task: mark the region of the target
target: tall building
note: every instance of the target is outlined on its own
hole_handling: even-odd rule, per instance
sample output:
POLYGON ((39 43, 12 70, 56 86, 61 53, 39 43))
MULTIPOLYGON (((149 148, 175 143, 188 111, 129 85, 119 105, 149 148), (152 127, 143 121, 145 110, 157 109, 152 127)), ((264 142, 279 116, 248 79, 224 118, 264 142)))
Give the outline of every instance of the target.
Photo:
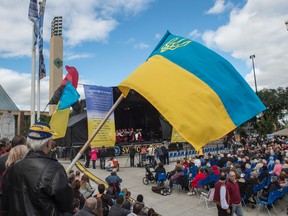
MULTIPOLYGON (((49 78, 50 76, 49 85, 49 100, 51 99, 54 93, 59 86, 63 78, 63 48, 62 27, 62 16, 57 16, 59 17, 54 17, 53 21, 51 23, 51 29, 50 50, 50 73, 49 78)), ((56 108, 56 105, 49 105, 49 115, 52 115, 56 108)))

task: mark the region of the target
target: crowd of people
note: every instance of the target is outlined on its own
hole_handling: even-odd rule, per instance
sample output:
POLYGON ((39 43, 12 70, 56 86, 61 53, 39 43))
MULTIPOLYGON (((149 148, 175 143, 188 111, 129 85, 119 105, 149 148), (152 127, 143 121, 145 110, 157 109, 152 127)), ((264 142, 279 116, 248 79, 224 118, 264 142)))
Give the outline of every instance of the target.
MULTIPOLYGON (((140 193, 135 201, 130 197, 131 193, 124 187, 121 191, 120 184, 123 180, 116 174, 120 164, 115 163, 113 158, 108 159, 105 164, 101 162, 102 168, 112 171, 106 180, 109 187, 107 188, 102 184, 98 184, 98 194, 90 182, 89 176, 82 174, 78 171, 71 171, 68 175, 63 167, 53 155, 54 142, 52 139, 53 132, 47 123, 38 122, 31 126, 27 132, 27 137, 21 136, 15 136, 11 142, 6 139, 1 139, 0 142, 3 152, 0 158, 0 199, 0 215, 27 215, 32 216, 47 215, 63 215, 68 216, 72 215, 83 216, 91 215, 98 216, 118 216, 123 215, 133 216, 140 215, 157 216, 156 210, 146 208, 144 202, 144 198, 140 193), (112 161, 111 170, 105 165, 108 161, 112 161)), ((92 167, 96 169, 95 162, 97 159, 97 155, 100 151, 95 148, 91 148, 90 155, 92 162, 92 167)))
MULTIPOLYGON (((224 153, 214 155, 210 154, 199 156, 193 158, 178 160, 173 170, 167 173, 170 187, 176 184, 182 184, 182 178, 186 178, 188 183, 188 187, 184 188, 188 190, 188 195, 193 195, 197 193, 200 188, 213 191, 214 195, 214 201, 217 205, 218 211, 218 215, 234 215, 234 213, 239 216, 243 216, 242 203, 253 208, 257 204, 256 200, 267 201, 269 196, 272 191, 277 190, 281 191, 288 187, 288 144, 285 139, 276 138, 268 140, 261 140, 252 144, 248 142, 240 148, 224 153), (260 188, 259 190, 255 188, 260 188)), ((269 209, 273 207, 271 204, 266 207, 269 209)))
MULTIPOLYGON (((121 189, 122 178, 118 176, 119 164, 116 158, 103 158, 106 148, 92 148, 88 151, 89 159, 86 165, 90 167, 90 158, 92 162, 92 168, 96 168, 96 160, 100 157, 100 168, 111 171, 105 180, 110 187, 106 188, 102 183, 96 189, 91 185, 89 176, 78 171, 67 174, 63 167, 53 155, 54 143, 52 139, 53 132, 48 124, 37 122, 27 132, 27 137, 21 136, 16 136, 10 141, 4 139, 0 140, 2 154, 0 158, 0 192, 1 196, 0 211, 2 215, 93 215, 102 216, 127 215, 131 216, 140 215, 159 215, 152 209, 145 207, 143 195, 138 194, 135 202, 131 197, 131 192, 126 188, 121 189)), ((276 190, 280 191, 288 188, 288 145, 284 139, 277 138, 270 140, 259 140, 252 144, 247 141, 241 148, 232 149, 227 153, 198 155, 177 161, 174 169, 167 172, 164 165, 169 163, 165 155, 167 148, 163 145, 151 145, 142 147, 140 153, 143 158, 142 162, 146 161, 152 165, 158 163, 155 173, 155 180, 162 173, 166 174, 171 188, 179 184, 191 196, 198 193, 200 187, 214 192, 213 200, 217 207, 218 215, 232 215, 243 216, 242 204, 255 208, 257 199, 267 201, 271 193, 276 190), (255 192, 255 186, 260 186, 263 182, 266 186, 255 192), (211 179, 204 184, 199 183, 206 179, 211 179)), ((130 167, 134 166, 135 147, 131 145, 129 149, 130 167)), ((268 209, 274 206, 268 205, 268 209)))
POLYGON ((142 132, 141 134, 142 129, 138 129, 134 130, 133 128, 128 128, 130 129, 120 129, 116 130, 115 135, 116 133, 116 143, 125 142, 123 143, 130 142, 139 141, 143 141, 142 132))

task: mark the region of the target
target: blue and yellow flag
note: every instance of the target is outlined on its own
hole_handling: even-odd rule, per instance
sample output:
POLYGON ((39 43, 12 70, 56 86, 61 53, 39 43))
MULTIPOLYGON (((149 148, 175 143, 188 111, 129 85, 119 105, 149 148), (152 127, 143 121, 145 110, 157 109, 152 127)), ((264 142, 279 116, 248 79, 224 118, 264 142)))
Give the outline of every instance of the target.
POLYGON ((57 133, 56 135, 53 135, 53 139, 56 139, 60 138, 65 137, 69 119, 70 111, 70 106, 76 103, 78 100, 80 96, 76 89, 75 88, 71 83, 69 80, 66 84, 62 94, 56 110, 54 112, 52 116, 50 121, 50 125, 51 129, 57 133))
POLYGON ((191 144, 197 151, 209 142, 220 138, 254 116, 266 109, 260 100, 243 78, 229 62, 219 55, 202 45, 189 39, 173 35, 168 31, 151 54, 146 62, 139 67, 123 81, 118 86, 122 93, 126 97, 131 89, 135 90, 148 100, 171 124, 185 140, 191 144))

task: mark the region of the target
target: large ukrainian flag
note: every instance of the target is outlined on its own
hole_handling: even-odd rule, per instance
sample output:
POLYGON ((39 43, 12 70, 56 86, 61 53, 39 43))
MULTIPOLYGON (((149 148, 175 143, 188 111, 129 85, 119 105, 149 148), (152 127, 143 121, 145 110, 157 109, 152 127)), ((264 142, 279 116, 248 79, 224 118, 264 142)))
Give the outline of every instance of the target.
POLYGON ((254 116, 266 109, 258 97, 242 77, 229 62, 211 50, 196 42, 185 38, 173 35, 167 32, 149 57, 147 61, 138 68, 123 81, 118 86, 122 93, 126 97, 131 89, 134 89, 149 101, 170 123, 180 134, 185 139, 197 150, 209 142, 220 138, 254 116))

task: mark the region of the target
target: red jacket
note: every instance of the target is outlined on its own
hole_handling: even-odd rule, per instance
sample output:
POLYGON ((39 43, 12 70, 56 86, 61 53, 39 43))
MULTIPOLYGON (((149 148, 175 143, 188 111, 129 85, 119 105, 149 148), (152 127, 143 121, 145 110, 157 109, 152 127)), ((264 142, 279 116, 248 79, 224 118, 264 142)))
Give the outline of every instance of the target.
POLYGON ((198 185, 199 180, 203 180, 206 179, 207 176, 203 173, 199 172, 191 182, 191 187, 196 188, 198 185))
POLYGON ((226 182, 226 188, 228 191, 230 196, 231 202, 231 204, 240 204, 242 200, 241 198, 239 186, 237 181, 234 183, 229 180, 229 181, 226 182))

